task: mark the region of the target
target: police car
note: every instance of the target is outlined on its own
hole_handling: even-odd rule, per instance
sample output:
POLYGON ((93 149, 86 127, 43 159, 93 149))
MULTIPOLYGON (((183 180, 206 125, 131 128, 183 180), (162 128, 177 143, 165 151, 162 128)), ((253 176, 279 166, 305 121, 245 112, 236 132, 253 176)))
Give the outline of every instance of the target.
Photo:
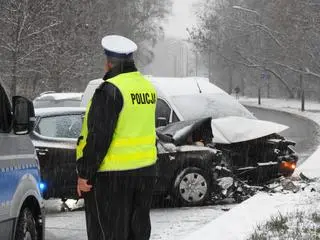
POLYGON ((40 173, 39 164, 34 147, 28 135, 33 127, 34 112, 32 102, 22 97, 13 97, 12 104, 12 108, 8 97, 4 89, 0 83, 0 239, 7 240, 15 239, 16 240, 35 240, 44 239, 44 204, 41 193, 44 186, 40 181, 40 173))

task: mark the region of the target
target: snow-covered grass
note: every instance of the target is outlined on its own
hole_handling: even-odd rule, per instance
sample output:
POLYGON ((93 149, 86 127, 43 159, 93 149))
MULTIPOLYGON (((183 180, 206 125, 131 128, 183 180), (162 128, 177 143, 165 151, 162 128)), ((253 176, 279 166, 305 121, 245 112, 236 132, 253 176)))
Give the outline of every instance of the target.
POLYGON ((258 226, 254 233, 250 236, 248 240, 285 240, 289 239, 294 240, 304 240, 309 239, 316 240, 320 240, 320 216, 318 212, 313 210, 307 211, 298 211, 284 215, 280 213, 276 216, 272 216, 270 220, 266 224, 262 226, 258 226))
MULTIPOLYGON (((284 239, 301 240, 320 240, 320 179, 314 183, 307 185, 310 191, 307 192, 303 191, 295 195, 293 192, 283 196, 288 200, 293 197, 299 195, 302 197, 297 199, 296 208, 285 210, 279 205, 278 215, 273 215, 266 220, 262 225, 258 225, 249 238, 249 240, 280 240, 284 239)), ((312 120, 320 126, 320 103, 308 101, 305 104, 305 112, 301 112, 301 103, 297 100, 262 99, 262 106, 258 106, 263 108, 280 110, 302 116, 312 120)), ((310 178, 320 178, 320 146, 315 153, 310 156, 295 172, 296 178, 301 173, 310 178)), ((257 106, 254 99, 243 99, 240 101, 244 104, 252 106, 257 106)), ((300 188, 305 191, 305 186, 300 188)))
MULTIPOLYGON (((192 240, 196 239, 207 240, 217 239, 226 240, 247 240, 255 233, 261 233, 261 235, 271 227, 280 229, 282 224, 284 228, 284 220, 278 217, 280 213, 284 219, 287 217, 286 225, 291 229, 295 221, 297 221, 295 213, 300 212, 307 214, 311 216, 315 213, 320 213, 320 182, 318 181, 311 182, 297 181, 291 182, 300 190, 294 194, 290 187, 288 191, 288 184, 284 180, 284 184, 278 188, 272 193, 261 192, 239 205, 235 207, 228 212, 222 215, 194 233, 189 235, 185 240, 192 240)), ((266 240, 268 239, 281 240, 281 238, 261 238, 266 240)), ((309 240, 313 240, 315 238, 304 238, 309 240)), ((282 238, 283 239, 292 239, 290 238, 282 238)))
POLYGON ((278 110, 286 112, 295 114, 309 119, 312 120, 320 125, 320 102, 318 102, 306 100, 305 105, 305 110, 303 113, 301 110, 301 103, 299 100, 293 99, 274 99, 272 98, 268 99, 264 99, 264 97, 261 101, 261 105, 258 105, 257 99, 255 98, 240 98, 239 101, 242 104, 248 106, 263 108, 268 109, 278 110))

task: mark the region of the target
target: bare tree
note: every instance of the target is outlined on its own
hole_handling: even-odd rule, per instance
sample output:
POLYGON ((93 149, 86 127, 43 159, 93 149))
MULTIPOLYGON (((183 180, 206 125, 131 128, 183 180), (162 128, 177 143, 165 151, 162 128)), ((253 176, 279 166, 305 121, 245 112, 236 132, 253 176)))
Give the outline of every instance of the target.
POLYGON ((120 34, 131 38, 139 44, 140 49, 137 56, 137 60, 140 66, 146 65, 154 57, 150 47, 162 36, 161 22, 169 12, 171 0, 139 0, 135 1, 117 0, 72 0, 68 1, 60 0, 41 0, 37 1, 25 0, 5 0, 0 3, 1 11, 0 24, 0 72, 5 82, 10 86, 11 94, 21 91, 28 95, 33 96, 44 90, 66 91, 83 89, 85 83, 93 78, 101 77, 103 69, 102 68, 103 54, 100 43, 102 37, 107 34, 120 34))
MULTIPOLYGON (((302 0, 269 1, 265 0, 258 1, 250 0, 221 0, 219 1, 204 1, 199 16, 199 26, 190 31, 190 37, 196 47, 206 53, 214 53, 218 63, 231 63, 234 65, 233 72, 239 73, 244 66, 247 70, 245 71, 254 79, 260 79, 259 75, 264 72, 269 72, 283 87, 291 98, 294 96, 294 89, 299 87, 299 74, 320 80, 319 57, 319 33, 320 15, 319 6, 312 3, 312 1, 302 0)), ((260 80, 256 80, 258 86, 260 80)))
POLYGON ((52 43, 53 42, 44 42, 42 37, 45 33, 59 24, 59 22, 55 17, 51 15, 51 2, 46 0, 33 1, 27 0, 7 0, 1 2, 1 14, 0 18, 1 26, 0 36, 1 72, 3 73, 5 81, 9 82, 11 95, 16 95, 18 83, 25 81, 30 74, 40 71, 35 63, 36 62, 40 51, 52 43))

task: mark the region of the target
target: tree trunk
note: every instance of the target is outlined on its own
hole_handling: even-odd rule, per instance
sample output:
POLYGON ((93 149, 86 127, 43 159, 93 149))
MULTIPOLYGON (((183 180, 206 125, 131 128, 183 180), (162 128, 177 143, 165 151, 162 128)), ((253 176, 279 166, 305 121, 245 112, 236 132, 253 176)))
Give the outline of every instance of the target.
POLYGON ((16 95, 17 85, 17 57, 16 53, 13 53, 12 60, 13 60, 12 73, 11 71, 12 77, 12 82, 11 80, 10 91, 11 97, 16 95))
POLYGON ((55 84, 54 91, 59 92, 60 92, 60 79, 58 78, 51 80, 54 81, 54 86, 55 84))
POLYGON ((229 69, 229 94, 232 94, 233 86, 233 80, 232 71, 233 70, 229 69))
MULTIPOLYGON (((37 88, 36 90, 37 84, 38 84, 41 77, 40 78, 40 74, 37 73, 32 80, 32 94, 35 95, 36 93, 36 92, 37 88)), ((33 97, 35 97, 34 95, 33 97)))
POLYGON ((241 78, 241 90, 242 96, 245 96, 245 80, 242 76, 241 78))
POLYGON ((54 91, 59 92, 61 91, 61 86, 60 86, 61 84, 60 77, 58 73, 54 73, 53 76, 52 80, 54 84, 54 91))

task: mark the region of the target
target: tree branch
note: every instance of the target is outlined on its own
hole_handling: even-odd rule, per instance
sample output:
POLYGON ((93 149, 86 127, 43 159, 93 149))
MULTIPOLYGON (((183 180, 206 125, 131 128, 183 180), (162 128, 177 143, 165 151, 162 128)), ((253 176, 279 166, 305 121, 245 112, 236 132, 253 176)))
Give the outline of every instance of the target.
POLYGON ((45 27, 39 30, 29 34, 25 37, 20 40, 25 40, 35 35, 37 35, 51 28, 60 24, 61 24, 61 21, 60 21, 53 23, 48 26, 45 27))
POLYGON ((295 68, 286 64, 281 63, 277 62, 272 62, 275 64, 286 68, 295 72, 307 75, 310 75, 315 77, 320 78, 320 74, 310 71, 308 68, 305 68, 305 71, 295 68))

